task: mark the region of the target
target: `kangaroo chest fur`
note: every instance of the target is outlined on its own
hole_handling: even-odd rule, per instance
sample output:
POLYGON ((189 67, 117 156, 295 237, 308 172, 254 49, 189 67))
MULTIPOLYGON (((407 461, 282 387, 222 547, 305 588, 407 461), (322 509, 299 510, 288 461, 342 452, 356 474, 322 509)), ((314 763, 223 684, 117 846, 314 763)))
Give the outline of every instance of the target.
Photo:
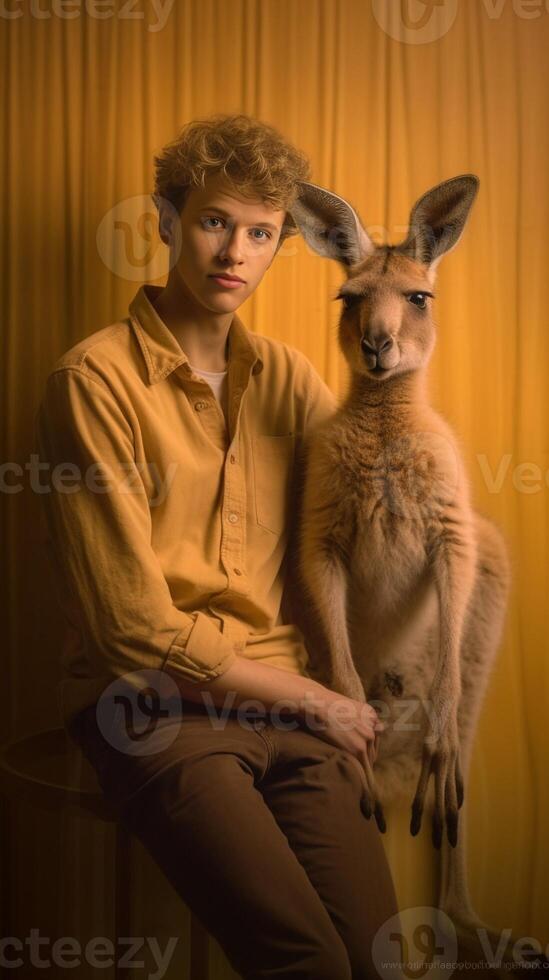
POLYGON ((436 662, 439 610, 430 557, 433 541, 441 534, 449 515, 459 521, 459 507, 455 492, 460 480, 458 453, 443 421, 433 413, 413 427, 391 425, 380 418, 355 418, 350 414, 333 419, 321 435, 323 465, 318 473, 317 498, 330 501, 331 515, 327 542, 342 556, 347 578, 347 609, 349 636, 356 668, 367 691, 383 682, 391 696, 400 697, 406 688, 415 687, 421 673, 425 684, 436 662))

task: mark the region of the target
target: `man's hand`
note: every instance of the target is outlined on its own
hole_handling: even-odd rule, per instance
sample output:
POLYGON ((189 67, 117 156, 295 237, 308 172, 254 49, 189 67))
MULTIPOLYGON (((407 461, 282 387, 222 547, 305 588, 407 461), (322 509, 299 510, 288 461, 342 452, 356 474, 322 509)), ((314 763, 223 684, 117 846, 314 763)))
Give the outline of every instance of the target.
POLYGON ((303 717, 305 722, 317 736, 343 749, 351 755, 360 766, 364 779, 363 809, 368 820, 373 810, 380 831, 385 832, 386 826, 374 779, 373 768, 377 755, 377 739, 385 727, 383 722, 379 719, 375 710, 368 702, 359 701, 336 694, 326 687, 323 697, 320 693, 312 706, 307 709, 303 717))
POLYGON ((385 823, 377 795, 372 767, 377 753, 375 738, 385 727, 370 704, 341 695, 308 677, 237 655, 235 659, 221 675, 207 682, 189 682, 172 671, 183 697, 196 702, 208 703, 208 698, 218 707, 236 708, 250 699, 260 702, 267 710, 283 708, 285 716, 289 712, 315 735, 347 751, 359 767, 364 783, 363 809, 368 819, 374 811, 379 828, 384 832, 385 823))

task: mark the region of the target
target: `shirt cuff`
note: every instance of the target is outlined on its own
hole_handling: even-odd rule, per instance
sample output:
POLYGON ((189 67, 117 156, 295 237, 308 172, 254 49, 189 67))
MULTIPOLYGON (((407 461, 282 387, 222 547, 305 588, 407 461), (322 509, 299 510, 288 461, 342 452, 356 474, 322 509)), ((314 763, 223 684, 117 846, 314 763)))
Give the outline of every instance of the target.
POLYGON ((232 641, 225 637, 214 624, 211 618, 202 612, 198 612, 190 633, 185 632, 177 635, 172 643, 163 668, 170 668, 180 673, 187 679, 197 681, 210 680, 225 672, 236 659, 237 655, 232 641), (183 636, 189 637, 183 642, 183 636))

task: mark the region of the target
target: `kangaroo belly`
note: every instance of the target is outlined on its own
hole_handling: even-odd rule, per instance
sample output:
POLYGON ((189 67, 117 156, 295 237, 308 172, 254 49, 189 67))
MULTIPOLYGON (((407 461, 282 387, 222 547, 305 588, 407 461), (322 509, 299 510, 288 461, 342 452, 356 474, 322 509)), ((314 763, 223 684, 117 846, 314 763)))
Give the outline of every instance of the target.
POLYGON ((434 580, 430 571, 426 570, 416 578, 415 584, 402 594, 398 605, 389 612, 385 603, 377 604, 375 586, 366 596, 356 582, 351 584, 348 594, 348 621, 350 644, 354 662, 369 701, 373 702, 388 727, 383 744, 392 751, 410 750, 413 743, 420 744, 420 737, 428 720, 430 689, 438 658, 439 628, 439 604, 434 580))
POLYGON ((427 534, 421 520, 412 520, 389 508, 384 500, 369 497, 362 501, 353 524, 357 529, 348 568, 349 585, 356 595, 359 609, 368 605, 368 616, 377 616, 382 620, 398 615, 402 605, 412 601, 414 596, 421 590, 423 577, 429 571, 425 545, 427 534))

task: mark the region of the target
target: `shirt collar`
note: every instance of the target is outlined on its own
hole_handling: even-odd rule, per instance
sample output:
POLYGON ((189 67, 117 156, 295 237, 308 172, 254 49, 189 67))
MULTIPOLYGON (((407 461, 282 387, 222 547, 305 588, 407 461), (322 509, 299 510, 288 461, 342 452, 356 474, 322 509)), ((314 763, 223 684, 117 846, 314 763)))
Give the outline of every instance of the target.
MULTIPOLYGON (((148 373, 149 383, 154 384, 165 378, 180 365, 184 365, 188 373, 193 373, 187 356, 180 346, 174 335, 160 317, 151 301, 157 298, 164 287, 151 284, 142 284, 129 305, 130 321, 144 358, 148 373)), ((258 373, 263 368, 263 362, 253 341, 253 334, 245 326, 235 312, 228 332, 229 348, 229 362, 233 359, 252 367, 253 373, 258 373)))

